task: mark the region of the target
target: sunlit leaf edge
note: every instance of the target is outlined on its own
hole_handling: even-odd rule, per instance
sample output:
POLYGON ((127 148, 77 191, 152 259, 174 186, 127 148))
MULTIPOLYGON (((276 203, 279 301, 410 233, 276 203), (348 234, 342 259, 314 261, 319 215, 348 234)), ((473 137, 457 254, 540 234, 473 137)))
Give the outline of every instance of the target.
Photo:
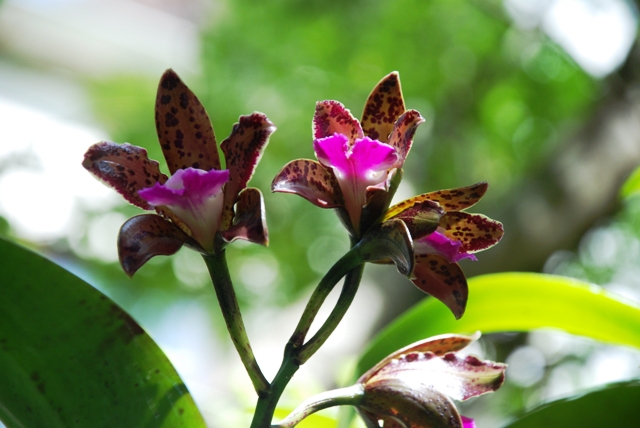
POLYGON ((610 384, 593 388, 576 395, 545 403, 507 423, 501 428, 535 428, 544 426, 546 428, 562 428, 570 426, 588 427, 593 426, 630 426, 636 423, 638 416, 637 404, 640 399, 640 378, 634 380, 610 384))
POLYGON ((597 286, 571 278, 535 273, 501 273, 478 276, 469 280, 470 296, 467 311, 457 322, 444 305, 432 298, 425 299, 403 314, 374 338, 359 360, 357 371, 358 376, 390 353, 415 341, 438 334, 451 333, 471 333, 477 331, 488 333, 515 331, 527 331, 539 328, 554 328, 607 343, 631 346, 640 348, 640 307, 637 303, 626 302, 597 286))
POLYGON ((637 195, 640 191, 640 166, 635 169, 625 181, 620 189, 620 198, 625 199, 631 196, 637 195))

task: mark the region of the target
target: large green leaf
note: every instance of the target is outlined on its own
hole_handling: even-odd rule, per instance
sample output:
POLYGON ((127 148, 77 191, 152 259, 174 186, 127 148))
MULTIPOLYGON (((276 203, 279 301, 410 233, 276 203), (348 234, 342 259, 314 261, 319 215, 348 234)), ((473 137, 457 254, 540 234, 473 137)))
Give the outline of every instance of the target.
POLYGON ((620 194, 621 198, 626 198, 636 194, 640 192, 640 166, 634 170, 626 180, 622 186, 620 190, 620 194))
POLYGON ((443 333, 471 333, 479 330, 484 333, 507 331, 524 331, 545 327, 561 329, 573 334, 584 336, 609 343, 634 346, 640 348, 640 307, 634 303, 621 301, 599 287, 566 277, 529 273, 502 273, 476 277, 469 280, 470 297, 466 314, 457 322, 445 306, 433 298, 425 299, 401 316, 377 336, 359 361, 358 376, 392 352, 420 339, 443 333))
POLYGON ((0 239, 0 420, 9 427, 145 427, 205 427, 204 422, 187 389, 167 358, 150 337, 127 313, 94 288, 50 261, 10 242, 0 239))
POLYGON ((543 405, 504 427, 505 428, 537 428, 541 427, 550 428, 583 427, 621 427, 638 425, 638 403, 640 403, 640 380, 626 382, 609 385, 605 387, 592 390, 580 396, 559 400, 543 405))

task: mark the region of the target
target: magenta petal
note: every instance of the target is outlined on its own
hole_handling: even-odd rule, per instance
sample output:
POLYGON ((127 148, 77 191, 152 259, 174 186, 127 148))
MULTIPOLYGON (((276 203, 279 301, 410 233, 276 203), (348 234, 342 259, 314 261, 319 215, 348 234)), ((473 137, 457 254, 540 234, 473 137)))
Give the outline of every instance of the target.
POLYGON ((183 170, 177 170, 173 176, 163 185, 157 184, 150 188, 143 189, 138 192, 141 197, 152 205, 165 207, 186 224, 191 232, 191 236, 207 251, 213 250, 214 236, 220 225, 221 215, 224 200, 222 190, 223 186, 229 180, 229 170, 217 170, 205 171, 193 168, 188 168, 183 170))
POLYGON ((476 261, 477 259, 474 255, 461 251, 462 244, 445 236, 445 235, 437 231, 435 231, 429 235, 414 242, 415 250, 416 254, 438 254, 446 258, 449 263, 455 263, 460 260, 467 258, 476 261))
POLYGON ((337 133, 332 136, 314 140, 314 150, 319 161, 324 165, 333 168, 339 178, 351 179, 355 177, 369 185, 378 184, 381 177, 380 173, 394 167, 398 160, 398 156, 395 149, 387 144, 366 137, 362 139, 357 139, 350 151, 347 137, 337 133))
POLYGON ((185 209, 189 208, 191 204, 200 204, 207 198, 214 196, 220 192, 223 186, 228 180, 229 174, 229 170, 215 170, 207 171, 191 168, 177 170, 164 185, 157 183, 152 187, 140 190, 138 193, 142 198, 154 206, 167 205, 177 205, 185 209))
POLYGON ((463 428, 476 428, 476 425, 474 419, 463 416, 461 416, 461 417, 463 424, 463 428))
POLYGON ((395 166, 398 161, 398 156, 396 151, 393 147, 367 137, 356 140, 350 148, 347 136, 336 133, 332 136, 314 140, 314 147, 318 160, 328 168, 332 168, 343 194, 346 208, 354 229, 358 230, 362 208, 365 203, 367 187, 380 185, 386 181, 389 170, 395 166))
POLYGON ((352 150, 350 157, 353 165, 354 171, 358 176, 370 180, 374 180, 379 176, 379 172, 388 170, 395 166, 398 160, 398 156, 396 150, 387 144, 365 137, 361 140, 357 140, 352 150))
POLYGON ((314 140, 313 144, 316 156, 323 165, 337 169, 341 174, 346 175, 351 170, 348 153, 348 139, 345 135, 336 133, 332 136, 327 137, 314 140))

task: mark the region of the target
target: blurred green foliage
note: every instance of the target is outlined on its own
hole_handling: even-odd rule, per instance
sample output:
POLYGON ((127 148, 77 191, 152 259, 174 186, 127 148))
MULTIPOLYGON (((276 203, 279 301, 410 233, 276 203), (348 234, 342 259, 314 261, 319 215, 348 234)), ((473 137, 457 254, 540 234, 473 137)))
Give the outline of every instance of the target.
MULTIPOLYGON (((539 166, 564 137, 587 117, 600 96, 600 85, 575 65, 564 52, 537 31, 525 32, 511 26, 498 1, 440 0, 425 2, 420 0, 332 1, 282 0, 278 1, 236 0, 221 3, 202 37, 202 76, 182 76, 206 106, 220 142, 228 135, 239 115, 262 110, 278 126, 251 184, 263 190, 271 235, 270 249, 235 244, 230 251, 230 264, 241 265, 240 259, 271 265, 271 282, 260 287, 239 276, 239 298, 267 303, 284 304, 293 300, 347 249, 347 238, 333 213, 315 208, 297 196, 269 193, 271 179, 287 161, 297 158, 313 158, 311 124, 316 100, 338 99, 359 116, 369 92, 384 74, 399 70, 407 107, 419 110, 427 120, 417 132, 412 152, 405 165, 406 188, 416 193, 486 180, 492 185, 484 204, 497 202, 522 177, 539 166), (268 286, 270 293, 261 295, 261 290, 268 286)), ((153 126, 153 106, 156 82, 131 75, 91 83, 96 111, 116 142, 129 142, 147 147, 152 158, 162 159, 153 126)), ((172 67, 181 75, 180 63, 172 67)))

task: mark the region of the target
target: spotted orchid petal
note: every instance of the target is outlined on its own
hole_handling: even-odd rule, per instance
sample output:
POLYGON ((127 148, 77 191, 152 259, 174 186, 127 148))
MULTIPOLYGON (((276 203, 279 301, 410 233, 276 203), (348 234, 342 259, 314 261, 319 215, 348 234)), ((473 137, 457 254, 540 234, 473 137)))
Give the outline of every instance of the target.
POLYGON ((461 243, 460 252, 467 253, 473 253, 487 249, 498 243, 501 239, 504 233, 503 225, 499 222, 480 214, 471 214, 463 212, 448 212, 441 219, 439 225, 439 230, 442 229, 442 235, 450 239, 461 243))
POLYGON ((264 202, 261 191, 255 188, 246 188, 239 194, 235 209, 234 221, 229 229, 221 231, 222 238, 228 242, 232 242, 237 239, 241 239, 266 246, 268 243, 268 235, 266 223, 264 202))
POLYGON ((226 166, 230 173, 228 182, 224 190, 224 206, 222 226, 225 230, 231 227, 233 218, 233 206, 237 202, 238 194, 244 189, 251 178, 266 146, 270 136, 276 129, 272 122, 262 113, 254 113, 247 116, 240 116, 239 121, 233 127, 231 134, 221 144, 221 148, 225 156, 226 166))
POLYGON ((385 366, 364 383, 366 388, 392 381, 400 381, 418 394, 425 389, 437 391, 453 399, 464 401, 470 398, 492 392, 498 389, 504 383, 506 364, 489 361, 483 361, 471 355, 464 357, 452 352, 439 357, 431 352, 411 352, 402 355, 385 366))
POLYGON ((439 203, 445 211, 461 211, 475 205, 484 195, 488 188, 488 183, 484 182, 480 182, 473 185, 464 187, 436 191, 424 194, 423 196, 427 199, 439 203))
POLYGON ((290 162, 284 166, 274 179, 271 187, 273 192, 290 193, 296 194, 306 199, 315 205, 322 208, 336 208, 344 205, 342 194, 339 184, 335 176, 332 172, 316 161, 304 159, 299 159, 290 162))
POLYGON ((220 169, 220 162, 213 128, 209 117, 201 103, 192 91, 184 84, 173 70, 169 69, 162 76, 158 87, 155 110, 155 119, 158 138, 170 171, 173 175, 178 170, 190 167, 203 170, 220 169))
POLYGON ((332 136, 337 133, 346 136, 350 146, 354 144, 356 139, 362 139, 364 136, 360 123, 342 104, 336 101, 322 101, 317 103, 313 121, 313 131, 314 139, 319 139, 332 136))
POLYGON ((415 342, 396 351, 386 357, 381 361, 362 375, 358 382, 364 382, 372 377, 381 369, 394 360, 400 358, 403 354, 420 352, 421 353, 430 352, 438 356, 442 356, 450 352, 456 352, 461 350, 480 338, 480 333, 478 332, 471 336, 458 334, 444 334, 435 336, 415 342))
POLYGON ((127 201, 140 208, 147 210, 154 209, 149 203, 138 195, 139 190, 152 186, 157 183, 164 184, 167 180, 167 176, 160 172, 158 162, 148 159, 147 151, 143 148, 127 144, 118 144, 111 142, 103 141, 92 146, 86 151, 82 165, 94 176, 119 192, 127 201))
POLYGON ((426 293, 436 298, 446 305, 451 311, 456 319, 460 319, 465 311, 469 292, 466 277, 457 263, 450 263, 446 258, 436 254, 416 254, 412 281, 417 288, 426 293))
POLYGON ((487 191, 488 185, 485 181, 470 186, 452 189, 440 190, 419 195, 401 202, 391 207, 385 215, 385 219, 394 218, 403 212, 425 201, 430 201, 438 203, 444 211, 461 211, 474 205, 478 202, 487 191))
POLYGON ((165 207, 186 224, 190 231, 193 238, 204 248, 208 251, 213 250, 214 236, 219 227, 224 199, 222 189, 229 178, 229 170, 220 171, 216 170, 205 171, 193 168, 188 168, 176 171, 165 184, 156 183, 153 187, 140 190, 139 195, 151 205, 157 207, 165 207))
MULTIPOLYGON (((396 213, 389 219, 400 219, 404 221, 408 228, 414 240, 418 240, 434 232, 437 228, 440 220, 444 212, 438 203, 426 199, 421 201, 410 204, 400 211, 393 211, 396 213)), ((387 219, 388 213, 385 217, 387 219)))
POLYGON ((405 107, 398 72, 392 72, 386 76, 378 83, 369 96, 365 104, 361 122, 362 127, 364 134, 372 139, 385 143, 389 143, 389 136, 393 129, 396 121, 405 111, 405 107))
POLYGON ((400 165, 403 165, 412 145, 414 136, 418 126, 426 121, 417 110, 410 110, 402 114, 395 123, 389 138, 389 144, 397 150, 400 160, 400 165))
POLYGON ((155 214, 143 214, 128 219, 121 228, 118 237, 118 254, 121 265, 126 274, 131 276, 151 258, 158 255, 171 255, 177 252, 185 243, 189 242, 190 238, 174 224, 155 214))
POLYGON ((464 400, 497 390, 503 384, 506 365, 489 361, 484 361, 472 356, 461 357, 457 352, 479 337, 479 333, 473 336, 443 335, 417 342, 395 352, 387 357, 363 375, 358 381, 364 388, 363 398, 358 405, 358 409, 369 427, 379 426, 381 420, 385 427, 409 427, 424 428, 443 427, 464 428, 473 426, 469 418, 461 417, 451 399, 464 400))
POLYGON ((314 148, 318 159, 320 163, 332 169, 341 188, 347 210, 353 226, 357 231, 363 205, 365 204, 366 190, 368 186, 375 186, 385 183, 390 169, 394 167, 398 159, 397 153, 393 147, 367 137, 355 140, 354 144, 350 147, 348 138, 344 135, 336 133, 332 136, 314 140, 314 148))

